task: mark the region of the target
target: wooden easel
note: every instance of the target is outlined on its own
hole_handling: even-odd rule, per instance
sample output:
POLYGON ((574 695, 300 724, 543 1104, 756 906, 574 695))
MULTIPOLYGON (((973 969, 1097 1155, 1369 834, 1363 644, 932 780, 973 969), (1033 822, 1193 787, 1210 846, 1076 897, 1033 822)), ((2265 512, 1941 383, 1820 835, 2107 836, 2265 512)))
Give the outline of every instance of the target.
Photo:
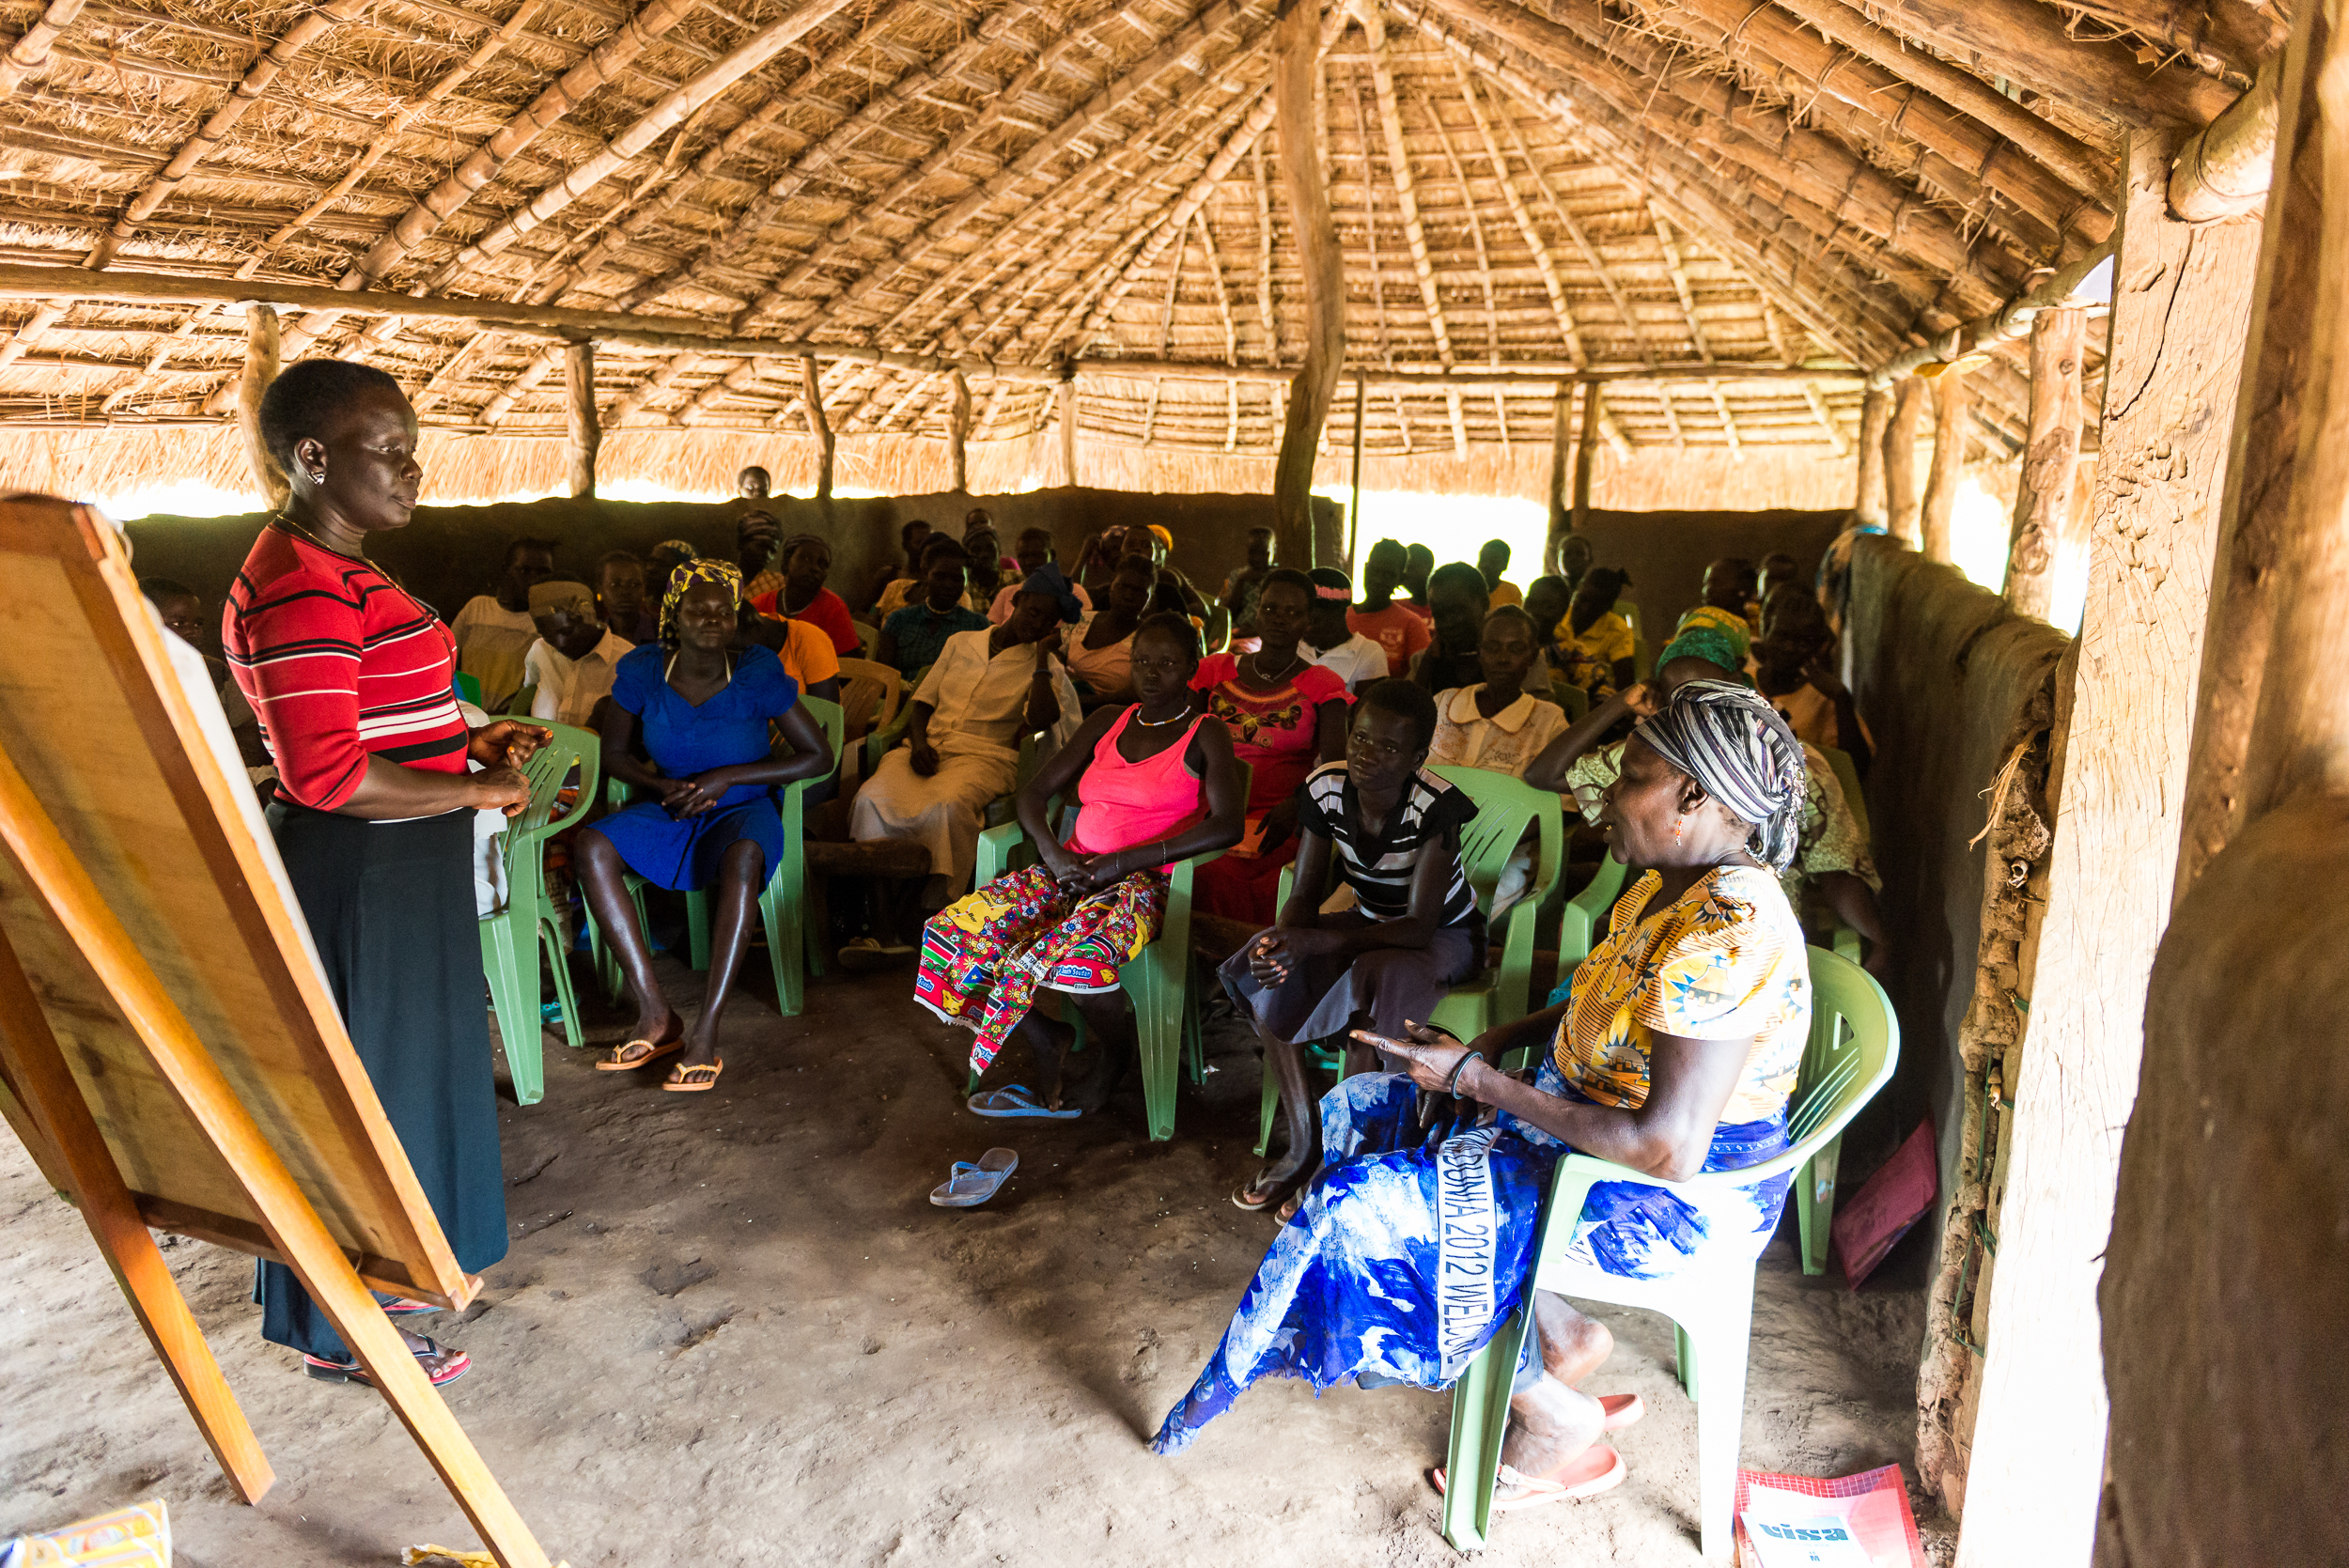
POLYGON ((344 1032, 251 801, 217 719, 192 705, 161 629, 140 598, 120 536, 102 517, 58 501, 0 501, 0 600, 12 630, 0 644, 0 1109, 52 1185, 77 1205, 156 1351, 239 1496, 257 1502, 274 1478, 149 1233, 169 1230, 289 1265, 384 1395, 503 1568, 546 1568, 548 1560, 369 1290, 373 1287, 461 1308, 479 1289, 459 1267, 344 1032))

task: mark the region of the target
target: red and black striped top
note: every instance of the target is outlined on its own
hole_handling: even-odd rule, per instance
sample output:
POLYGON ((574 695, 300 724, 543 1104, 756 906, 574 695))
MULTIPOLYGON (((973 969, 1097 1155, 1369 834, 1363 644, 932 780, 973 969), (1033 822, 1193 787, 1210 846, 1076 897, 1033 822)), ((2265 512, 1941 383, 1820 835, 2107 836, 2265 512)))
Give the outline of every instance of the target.
POLYGON ((318 546, 275 519, 260 533, 224 605, 223 646, 233 675, 254 708, 279 773, 279 791, 303 805, 333 811, 359 789, 370 753, 428 771, 463 772, 469 731, 453 692, 455 645, 452 634, 432 612, 388 581, 372 564, 318 546))

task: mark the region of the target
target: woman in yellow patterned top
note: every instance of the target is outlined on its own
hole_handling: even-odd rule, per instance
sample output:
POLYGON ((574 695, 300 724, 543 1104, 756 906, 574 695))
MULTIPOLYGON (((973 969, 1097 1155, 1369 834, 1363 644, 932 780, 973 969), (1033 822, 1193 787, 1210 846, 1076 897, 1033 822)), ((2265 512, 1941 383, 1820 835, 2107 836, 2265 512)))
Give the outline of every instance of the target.
MULTIPOLYGON (((1810 1025, 1811 991, 1804 938, 1774 873, 1794 852, 1804 793, 1803 753, 1779 715, 1750 689, 1723 680, 1685 684, 1635 729, 1603 815, 1618 855, 1645 871, 1614 909, 1610 932, 1579 969, 1566 1002, 1491 1031, 1470 1046, 1416 1024, 1406 1041, 1357 1033, 1408 1072, 1349 1078, 1321 1101, 1325 1166, 1261 1265, 1219 1349, 1153 1445, 1176 1453, 1256 1378, 1271 1372, 1332 1383, 1448 1385, 1522 1304, 1554 1163, 1570 1147, 1666 1181, 1763 1163, 1787 1148, 1786 1108, 1810 1025), (1502 1073, 1497 1063, 1525 1047, 1543 1050, 1532 1083, 1502 1073)), ((1534 1293, 1533 1325, 1515 1384, 1497 1507, 1521 1508, 1590 1495, 1621 1483, 1624 1462, 1598 1436, 1640 1416, 1635 1396, 1595 1396, 1577 1388, 1610 1353, 1609 1331, 1550 1294, 1534 1293)), ((1775 1227, 1790 1183, 1782 1174, 1740 1189, 1680 1191, 1628 1181, 1595 1184, 1575 1227, 1573 1255, 1618 1276, 1661 1279, 1702 1258, 1757 1256, 1775 1227)))

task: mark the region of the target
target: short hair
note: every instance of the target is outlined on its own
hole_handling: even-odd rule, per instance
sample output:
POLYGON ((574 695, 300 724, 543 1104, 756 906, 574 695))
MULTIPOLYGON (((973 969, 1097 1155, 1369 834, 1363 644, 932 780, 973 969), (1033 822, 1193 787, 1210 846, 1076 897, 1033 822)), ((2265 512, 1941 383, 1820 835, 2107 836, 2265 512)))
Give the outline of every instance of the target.
POLYGON ((1359 699, 1360 709, 1366 711, 1373 708, 1408 720, 1414 725, 1421 750, 1431 745, 1438 725, 1438 706, 1433 693, 1407 678, 1388 677, 1375 682, 1364 691, 1359 699))
POLYGON ((1424 559, 1432 568, 1435 562, 1435 556, 1431 548, 1422 543, 1414 542, 1406 547, 1407 559, 1412 560, 1424 559))
POLYGON ((810 545, 821 545, 829 551, 832 548, 830 541, 818 535, 811 533, 801 533, 791 536, 784 541, 780 549, 778 559, 786 565, 801 549, 810 545))
POLYGON ((755 474, 771 482, 771 475, 762 465, 747 465, 738 473, 738 480, 755 474))
POLYGON ((960 541, 950 536, 941 535, 933 537, 923 549, 920 558, 921 568, 926 573, 933 562, 949 557, 967 563, 970 553, 960 541))
POLYGON ((1512 549, 1506 540, 1495 537, 1488 539, 1480 547, 1479 553, 1480 559, 1485 553, 1496 551, 1506 557, 1513 554, 1512 549))
POLYGON ((1489 599, 1490 587, 1477 567, 1467 563, 1454 562, 1436 567, 1429 576, 1427 589, 1431 597, 1439 588, 1449 587, 1473 594, 1481 598, 1489 599))
POLYGON ((1055 540, 1053 531, 1049 528, 1037 525, 1031 525, 1021 529, 1017 536, 1019 541, 1036 537, 1051 545, 1055 540))
POLYGON ((504 565, 510 567, 521 552, 529 550, 544 550, 552 556, 558 547, 558 541, 522 535, 508 541, 503 559, 504 565))
POLYGON ((257 418, 262 442, 282 471, 289 474, 295 470, 294 448, 301 440, 316 434, 332 411, 365 393, 386 390, 404 396, 397 380, 384 370, 353 361, 334 359, 303 360, 285 369, 265 391, 257 418))
POLYGON ((641 568, 645 566, 644 561, 634 553, 625 550, 614 550, 607 552, 598 559, 595 567, 599 580, 605 570, 614 566, 635 566, 641 568))
POLYGON ((1139 622, 1131 637, 1138 638, 1145 631, 1159 631, 1177 639, 1195 662, 1201 656, 1201 643, 1198 629, 1186 615, 1174 611, 1160 610, 1145 614, 1139 622))
POLYGON ((1795 556, 1788 552, 1782 551, 1772 552, 1765 556, 1761 563, 1762 568, 1767 570, 1776 567, 1782 567, 1789 569, 1798 569, 1798 564, 1795 556))
POLYGON ((1408 562, 1409 551, 1401 541, 1389 537, 1377 540, 1365 553, 1365 557, 1383 551, 1392 551, 1403 554, 1408 562))
POLYGON ((919 528, 927 533, 935 533, 933 527, 926 520, 913 519, 902 524, 899 531, 901 546, 909 541, 913 530, 919 528))
POLYGON ((972 507, 966 514, 964 520, 966 534, 974 525, 982 525, 992 529, 993 520, 991 515, 985 507, 972 507))
POLYGON ((1250 526, 1246 531, 1248 535, 1252 536, 1259 534, 1271 535, 1276 532, 1275 528, 1268 524, 1258 524, 1250 526))
POLYGON ((1758 573, 1752 561, 1749 558, 1738 556, 1725 556, 1711 563, 1707 569, 1719 568, 1738 577, 1758 577, 1758 573))
POLYGON ((1520 602, 1495 607, 1488 612, 1484 624, 1488 630, 1496 621, 1514 618, 1523 623, 1529 634, 1537 643, 1541 641, 1541 630, 1531 613, 1525 610, 1520 602))
POLYGON ((1310 607, 1315 597, 1314 578, 1302 569, 1284 567, 1275 567, 1265 572, 1258 582, 1259 599, 1264 591, 1276 584, 1295 587, 1304 594, 1310 607))
POLYGON ((159 576, 139 577, 137 582, 143 596, 159 606, 165 598, 185 598, 196 599, 200 606, 203 598, 194 590, 174 580, 159 576))
POLYGON ((1317 588, 1331 588, 1343 590, 1350 596, 1353 586, 1351 580, 1346 574, 1333 567, 1322 567, 1315 568, 1307 574, 1310 582, 1317 588))
POLYGON ((1610 604, 1626 588, 1632 585, 1630 574, 1626 570, 1614 567, 1594 567, 1578 584, 1578 596, 1583 592, 1597 593, 1607 591, 1610 582, 1613 585, 1608 600, 1610 604))

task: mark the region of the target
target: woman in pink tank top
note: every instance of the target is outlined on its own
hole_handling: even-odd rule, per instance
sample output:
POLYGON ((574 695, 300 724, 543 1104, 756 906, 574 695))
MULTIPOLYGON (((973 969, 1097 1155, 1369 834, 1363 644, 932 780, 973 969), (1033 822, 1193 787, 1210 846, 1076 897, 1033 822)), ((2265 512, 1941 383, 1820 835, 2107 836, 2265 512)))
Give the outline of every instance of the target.
POLYGON ((1185 617, 1163 613, 1144 619, 1132 637, 1131 677, 1138 704, 1097 710, 1019 794, 1019 817, 1042 863, 1004 875, 943 909, 926 924, 915 998, 946 1022, 973 1031, 972 1068, 983 1073, 1009 1036, 1017 1032, 1034 1055, 1043 1104, 1057 1111, 1066 1097, 1097 1110, 1122 1070, 1133 1037, 1119 991, 1119 970, 1156 938, 1164 914, 1170 863, 1235 845, 1242 833, 1247 793, 1228 733, 1218 719, 1194 714, 1189 684, 1201 658, 1196 632, 1185 617), (1074 1032, 1032 1006, 1039 987, 1071 995, 1101 1049, 1092 1054, 1097 1070, 1080 1090, 1062 1083, 1060 1067, 1074 1032), (1073 795, 1080 807, 1064 843, 1049 819, 1049 802, 1073 795))

